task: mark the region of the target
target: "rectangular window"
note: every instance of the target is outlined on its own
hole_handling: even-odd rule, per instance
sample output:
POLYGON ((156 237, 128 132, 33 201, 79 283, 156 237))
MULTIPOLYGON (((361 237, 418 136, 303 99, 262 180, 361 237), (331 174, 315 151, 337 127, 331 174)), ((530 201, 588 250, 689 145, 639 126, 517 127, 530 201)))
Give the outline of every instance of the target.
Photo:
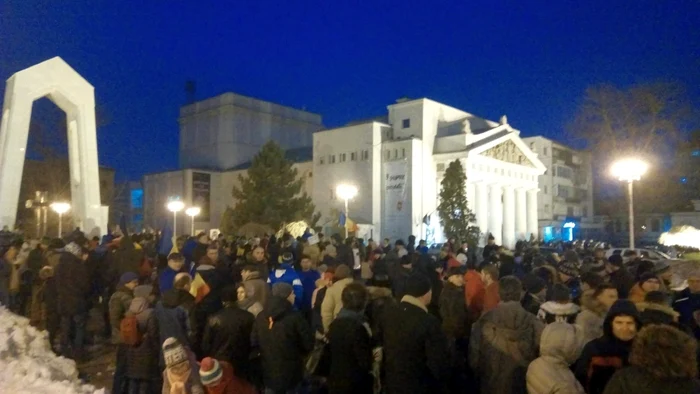
POLYGON ((398 157, 398 149, 394 149, 394 159, 397 159, 398 157))
POLYGON ((389 149, 388 148, 385 152, 385 159, 388 160, 391 158, 391 156, 390 158, 391 153, 389 149))
POLYGON ((571 168, 559 166, 557 167, 556 168, 556 176, 563 178, 569 179, 573 179, 573 171, 571 168))
POLYGON ((402 158, 405 158, 406 157, 406 153, 405 148, 402 148, 402 158))
POLYGON ((546 185, 542 188, 544 189, 544 194, 548 194, 548 187, 546 185))
POLYGON ((410 119, 403 119, 402 122, 402 126, 405 130, 405 128, 409 128, 410 126, 410 119))
POLYGON ((369 156, 368 150, 363 150, 362 153, 362 160, 368 160, 369 156))
POLYGON ((330 155, 329 158, 329 164, 334 164, 335 162, 335 155, 330 155))
POLYGON ((356 161, 357 159, 357 157, 356 152, 351 152, 350 159, 352 161, 356 161))
POLYGON ((134 209, 139 209, 143 208, 143 193, 144 195, 143 189, 134 189, 132 190, 131 191, 131 208, 134 209))
POLYGON ((319 165, 323 165, 325 161, 325 157, 323 156, 322 155, 319 159, 319 165))
POLYGON ((547 156, 548 152, 548 149, 545 147, 543 150, 543 156, 547 156))
POLYGON ((345 162, 346 160, 346 154, 344 153, 340 154, 339 155, 339 162, 345 162))

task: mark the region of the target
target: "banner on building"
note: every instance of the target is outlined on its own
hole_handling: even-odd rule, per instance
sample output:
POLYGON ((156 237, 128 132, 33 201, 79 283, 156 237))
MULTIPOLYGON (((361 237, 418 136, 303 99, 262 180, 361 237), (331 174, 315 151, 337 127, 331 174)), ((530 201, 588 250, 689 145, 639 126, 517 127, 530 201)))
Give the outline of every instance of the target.
POLYGON ((412 230, 411 221, 411 211, 410 202, 407 197, 410 195, 409 174, 409 166, 407 160, 384 162, 384 177, 383 181, 384 205, 384 223, 382 227, 383 237, 388 237, 393 241, 397 239, 406 239, 412 230))
POLYGON ((206 173, 192 172, 192 197, 193 205, 198 207, 201 209, 200 214, 196 217, 196 221, 201 221, 208 222, 210 219, 210 207, 211 185, 211 174, 206 173))

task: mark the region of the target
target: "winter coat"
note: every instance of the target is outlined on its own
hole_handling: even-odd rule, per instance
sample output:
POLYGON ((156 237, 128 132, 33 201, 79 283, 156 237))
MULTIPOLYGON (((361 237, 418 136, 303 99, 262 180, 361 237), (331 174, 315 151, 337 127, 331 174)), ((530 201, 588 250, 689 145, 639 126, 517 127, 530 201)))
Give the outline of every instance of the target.
POLYGON ((252 272, 248 278, 244 282, 253 284, 254 289, 254 293, 252 297, 253 298, 262 305, 265 306, 270 295, 270 288, 266 282, 261 277, 259 272, 252 272))
POLYGON ((448 345, 446 335, 442 332, 439 320, 428 312, 427 308, 417 298, 406 295, 398 305, 387 307, 383 319, 383 330, 382 335, 385 375, 385 388, 387 394, 393 394, 412 393, 416 394, 427 393, 438 393, 445 390, 445 386, 449 373, 448 345))
POLYGON ((509 301, 500 303, 495 309, 485 313, 472 327, 469 349, 469 363, 476 376, 480 379, 481 393, 526 393, 525 380, 527 368, 531 361, 537 357, 540 339, 544 324, 533 315, 524 310, 518 301, 509 301))
POLYGON ((371 374, 373 357, 372 352, 371 333, 368 325, 364 320, 364 315, 343 309, 331 325, 327 337, 328 341, 327 350, 330 357, 330 370, 328 378, 329 393, 338 394, 371 393, 373 386, 373 378, 371 374))
POLYGON ((389 277, 391 284, 393 294, 395 298, 400 299, 405 295, 405 285, 407 278, 411 275, 412 271, 405 268, 397 263, 397 265, 389 265, 389 277))
POLYGON ((279 268, 272 272, 268 279, 268 282, 271 288, 276 283, 281 282, 286 283, 292 286, 295 296, 295 306, 301 311, 304 301, 304 288, 298 274, 297 273, 290 264, 281 264, 279 268))
POLYGON ((192 262, 198 264, 201 258, 206 256, 207 254, 207 250, 209 245, 198 242, 196 242, 196 244, 193 249, 192 252, 192 262))
POLYGON ((125 316, 129 308, 134 297, 133 295, 133 291, 125 287, 122 287, 113 293, 109 301, 108 310, 109 308, 109 318, 111 327, 112 339, 111 337, 112 344, 118 344, 122 343, 120 335, 120 323, 125 316))
POLYGON ((479 273, 476 270, 470 269, 464 274, 464 281, 465 301, 470 313, 471 319, 475 321, 481 314, 483 310, 484 297, 485 293, 485 287, 482 279, 479 273))
POLYGON ((342 301, 341 296, 343 291, 347 285, 353 282, 353 277, 342 279, 332 284, 327 290, 321 306, 321 313, 324 332, 328 332, 330 325, 342 308, 342 301))
POLYGON ((91 284, 87 268, 82 260, 70 253, 65 252, 61 254, 58 266, 56 268, 54 278, 58 292, 58 303, 59 313, 63 316, 72 316, 85 313, 87 312, 87 299, 91 289, 91 284))
POLYGON ((499 288, 499 282, 493 282, 485 288, 483 309, 482 314, 492 310, 497 307, 500 301, 499 288))
POLYGON ((575 323, 583 329, 584 343, 587 343, 603 335, 603 326, 605 318, 607 312, 605 306, 603 305, 593 297, 593 290, 590 290, 583 293, 581 300, 582 311, 576 316, 575 323))
POLYGON ((643 394, 670 393, 676 394, 695 393, 700 392, 700 385, 697 380, 695 344, 692 338, 671 328, 658 327, 651 329, 643 329, 637 334, 630 357, 630 367, 617 371, 610 380, 605 389, 604 394, 620 394, 624 393, 643 394))
POLYGON ((200 302, 195 304, 193 311, 193 319, 191 319, 193 340, 192 347, 199 359, 203 358, 200 347, 206 324, 209 317, 220 311, 223 307, 220 296, 220 293, 225 284, 225 280, 216 269, 213 265, 204 265, 197 266, 197 272, 207 284, 210 290, 208 294, 202 298, 200 302))
POLYGON ((312 308, 311 302, 314 290, 316 289, 316 280, 320 279, 321 275, 318 271, 312 269, 308 271, 299 271, 298 275, 302 284, 303 290, 303 297, 300 310, 304 311, 308 311, 312 308))
POLYGON ((117 279, 127 272, 131 272, 139 274, 139 268, 145 257, 145 253, 141 247, 136 245, 131 241, 130 236, 126 235, 121 238, 119 245, 113 255, 113 262, 114 278, 117 279))
POLYGON ((304 373, 304 359, 313 348, 314 342, 314 336, 308 324, 300 313, 284 298, 272 296, 265 308, 256 319, 252 335, 253 346, 260 349, 264 381, 265 387, 276 391, 285 392, 294 388, 302 381, 304 373))
POLYGON ((625 267, 621 267, 617 271, 610 273, 610 283, 617 288, 618 294, 619 299, 626 299, 628 296, 631 289, 635 284, 634 278, 625 267))
POLYGON ((555 322, 548 325, 543 331, 540 341, 540 357, 531 362, 527 370, 526 380, 527 384, 527 393, 532 394, 556 394, 561 393, 584 394, 584 390, 569 367, 578 359, 584 344, 582 330, 578 326, 562 322, 555 322))
POLYGON ((636 304, 639 303, 644 302, 645 297, 646 293, 643 289, 639 283, 636 283, 630 290, 627 299, 631 301, 636 304))
POLYGON ((237 375, 244 378, 248 378, 248 367, 251 350, 250 340, 254 322, 255 319, 252 314, 240 308, 236 305, 229 305, 208 319, 204 333, 201 347, 203 356, 211 357, 219 360, 223 360, 231 363, 237 375))
POLYGON ((180 294, 183 290, 172 289, 165 293, 154 309, 155 316, 158 322, 160 342, 161 345, 167 338, 171 337, 175 338, 184 345, 190 346, 192 333, 191 332, 190 317, 182 305, 186 298, 180 294))
POLYGON ((315 245, 308 245, 304 246, 303 250, 303 254, 308 256, 311 260, 314 268, 318 266, 321 259, 321 254, 318 244, 313 244, 315 245))
POLYGON ((538 318, 547 324, 555 322, 564 322, 572 324, 574 323, 580 310, 579 306, 570 302, 566 304, 556 303, 558 302, 549 301, 542 304, 538 313, 538 318))
MULTIPOLYGON (((160 374, 159 358, 158 356, 161 350, 161 346, 158 323, 157 319, 153 312, 153 309, 149 308, 135 315, 139 321, 139 331, 142 335, 142 340, 140 344, 128 347, 126 353, 126 376, 131 379, 157 379, 160 374)), ((133 306, 128 313, 134 314, 133 306)))
POLYGON ((593 340, 586 344, 575 367, 575 375, 588 394, 602 394, 609 380, 616 371, 627 366, 632 341, 621 341, 612 334, 612 322, 616 316, 622 315, 631 316, 638 320, 638 312, 634 304, 628 300, 617 300, 610 309, 606 316, 603 327, 603 336, 593 340))
POLYGON ((463 288, 459 287, 448 281, 446 282, 439 301, 440 316, 442 320, 442 327, 448 338, 455 339, 462 338, 467 335, 466 329, 468 321, 463 288))
POLYGON ((700 327, 697 323, 694 317, 694 312, 700 309, 700 293, 691 293, 689 288, 686 288, 677 295, 675 300, 672 305, 674 310, 679 311, 679 323, 691 329, 695 335, 696 339, 700 340, 700 327))
POLYGON ((543 302, 538 298, 534 295, 530 293, 526 293, 523 297, 521 301, 521 305, 525 310, 534 315, 537 315, 543 302))

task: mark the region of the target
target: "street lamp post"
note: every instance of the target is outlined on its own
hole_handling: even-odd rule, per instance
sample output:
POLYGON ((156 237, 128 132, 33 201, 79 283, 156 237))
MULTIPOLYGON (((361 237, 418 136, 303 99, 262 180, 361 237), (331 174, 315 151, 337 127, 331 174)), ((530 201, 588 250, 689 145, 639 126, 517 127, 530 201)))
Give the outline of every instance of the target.
POLYGON ((190 207, 185 210, 186 215, 190 216, 191 218, 191 235, 194 236, 194 224, 195 216, 199 215, 201 211, 201 209, 200 208, 195 206, 196 207, 190 207))
POLYGON ((623 159, 614 163, 611 169, 611 173, 621 181, 624 181, 628 183, 629 204, 628 203, 629 215, 629 249, 635 249, 634 223, 634 211, 633 188, 633 182, 640 180, 642 175, 646 173, 648 166, 646 163, 638 159, 623 159))
POLYGON ((50 205, 50 206, 58 215, 59 220, 58 223, 58 238, 61 238, 62 234, 62 215, 67 212, 70 208, 70 204, 69 203, 61 202, 55 202, 50 205))
POLYGON ((349 219, 348 204, 349 200, 353 198, 357 195, 358 191, 357 187, 353 185, 343 184, 339 184, 336 189, 336 193, 340 198, 344 199, 346 224, 345 225, 345 238, 347 238, 349 233, 347 223, 348 217, 349 219))
POLYGON ((176 229, 176 222, 177 212, 181 211, 184 208, 185 204, 180 200, 176 198, 172 198, 167 204, 167 209, 172 212, 173 212, 173 236, 177 236, 176 229))

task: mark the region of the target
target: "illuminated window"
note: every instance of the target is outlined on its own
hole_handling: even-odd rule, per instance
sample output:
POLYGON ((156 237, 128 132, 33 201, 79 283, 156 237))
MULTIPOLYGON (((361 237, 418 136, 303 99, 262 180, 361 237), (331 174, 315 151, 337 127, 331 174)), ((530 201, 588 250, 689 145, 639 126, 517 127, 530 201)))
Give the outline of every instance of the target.
POLYGON ((134 209, 142 209, 143 207, 143 189, 134 189, 132 190, 131 191, 131 207, 134 209))

